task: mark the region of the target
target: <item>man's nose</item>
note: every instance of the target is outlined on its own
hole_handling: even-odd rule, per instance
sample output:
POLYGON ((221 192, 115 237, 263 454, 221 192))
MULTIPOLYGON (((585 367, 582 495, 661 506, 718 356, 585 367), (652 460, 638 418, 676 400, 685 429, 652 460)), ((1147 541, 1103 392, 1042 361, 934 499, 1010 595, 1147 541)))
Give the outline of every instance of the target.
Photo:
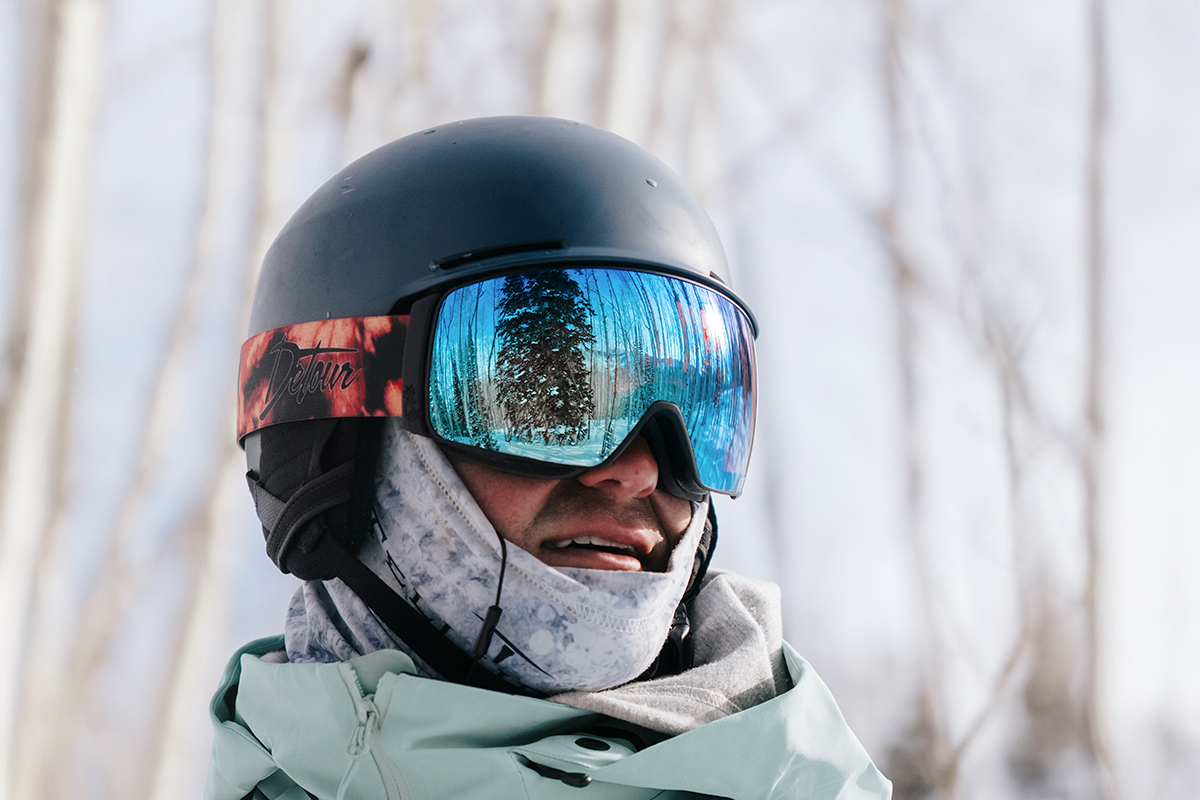
POLYGON ((653 493, 656 488, 659 475, 657 463, 644 437, 637 436, 617 458, 605 465, 587 471, 576 478, 580 483, 590 488, 598 488, 632 498, 646 497, 653 493))

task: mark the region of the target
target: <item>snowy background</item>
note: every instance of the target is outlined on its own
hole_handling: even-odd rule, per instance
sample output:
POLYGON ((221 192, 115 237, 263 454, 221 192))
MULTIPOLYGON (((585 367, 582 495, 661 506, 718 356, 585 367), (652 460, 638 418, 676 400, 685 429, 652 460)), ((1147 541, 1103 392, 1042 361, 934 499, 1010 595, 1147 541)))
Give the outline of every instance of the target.
POLYGON ((782 584, 788 637, 831 685, 853 727, 904 798, 1195 798, 1200 772, 1200 396, 1200 4, 1194 0, 464 0, 0 0, 0 642, 0 799, 198 797, 208 756, 207 700, 230 653, 248 639, 279 632, 294 579, 272 571, 245 486, 232 424, 235 366, 258 262, 278 229, 310 192, 350 160, 391 139, 444 121, 497 113, 549 114, 597 124, 642 144, 686 177, 709 209, 729 251, 737 287, 759 316, 760 430, 745 496, 721 502, 720 565, 782 584))

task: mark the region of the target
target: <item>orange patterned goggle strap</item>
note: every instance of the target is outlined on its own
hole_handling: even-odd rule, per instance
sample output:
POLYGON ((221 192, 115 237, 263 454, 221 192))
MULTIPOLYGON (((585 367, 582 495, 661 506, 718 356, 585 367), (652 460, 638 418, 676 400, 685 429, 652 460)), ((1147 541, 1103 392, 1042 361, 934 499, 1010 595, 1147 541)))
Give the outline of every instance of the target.
POLYGON ((402 359, 409 318, 405 315, 332 319, 290 325, 252 336, 242 346, 239 377, 240 390, 237 423, 239 441, 250 433, 276 423, 326 418, 402 415, 402 359))

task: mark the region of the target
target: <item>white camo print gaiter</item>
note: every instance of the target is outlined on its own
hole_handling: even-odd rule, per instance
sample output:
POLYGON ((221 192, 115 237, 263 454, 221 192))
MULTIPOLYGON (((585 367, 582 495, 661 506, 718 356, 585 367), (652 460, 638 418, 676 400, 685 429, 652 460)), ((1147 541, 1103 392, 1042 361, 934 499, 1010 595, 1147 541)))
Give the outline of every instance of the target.
MULTIPOLYGON (((707 513, 707 504, 694 504, 692 521, 671 556, 665 573, 552 568, 510 543, 501 603, 503 611, 487 656, 497 669, 529 688, 549 694, 572 690, 596 691, 626 683, 641 674, 655 659, 668 633, 675 610, 685 590, 707 513)), ((429 439, 408 433, 391 419, 385 427, 376 485, 379 526, 358 557, 427 616, 449 625, 448 637, 465 652, 471 652, 487 608, 494 603, 501 562, 499 537, 440 449, 429 439)))

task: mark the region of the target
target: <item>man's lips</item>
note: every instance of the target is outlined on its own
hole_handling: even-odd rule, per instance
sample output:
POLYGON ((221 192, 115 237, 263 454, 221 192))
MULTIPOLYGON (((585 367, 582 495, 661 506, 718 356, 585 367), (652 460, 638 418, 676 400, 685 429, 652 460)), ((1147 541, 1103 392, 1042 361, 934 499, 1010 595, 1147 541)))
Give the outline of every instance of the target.
POLYGON ((564 536, 542 543, 543 560, 550 565, 596 569, 635 571, 646 569, 643 560, 654 548, 653 536, 643 532, 623 531, 613 532, 578 534, 574 536, 564 536))
POLYGON ((623 551, 635 556, 637 552, 632 545, 615 542, 598 536, 586 535, 563 540, 548 542, 543 546, 553 549, 563 549, 572 545, 604 547, 623 551))

